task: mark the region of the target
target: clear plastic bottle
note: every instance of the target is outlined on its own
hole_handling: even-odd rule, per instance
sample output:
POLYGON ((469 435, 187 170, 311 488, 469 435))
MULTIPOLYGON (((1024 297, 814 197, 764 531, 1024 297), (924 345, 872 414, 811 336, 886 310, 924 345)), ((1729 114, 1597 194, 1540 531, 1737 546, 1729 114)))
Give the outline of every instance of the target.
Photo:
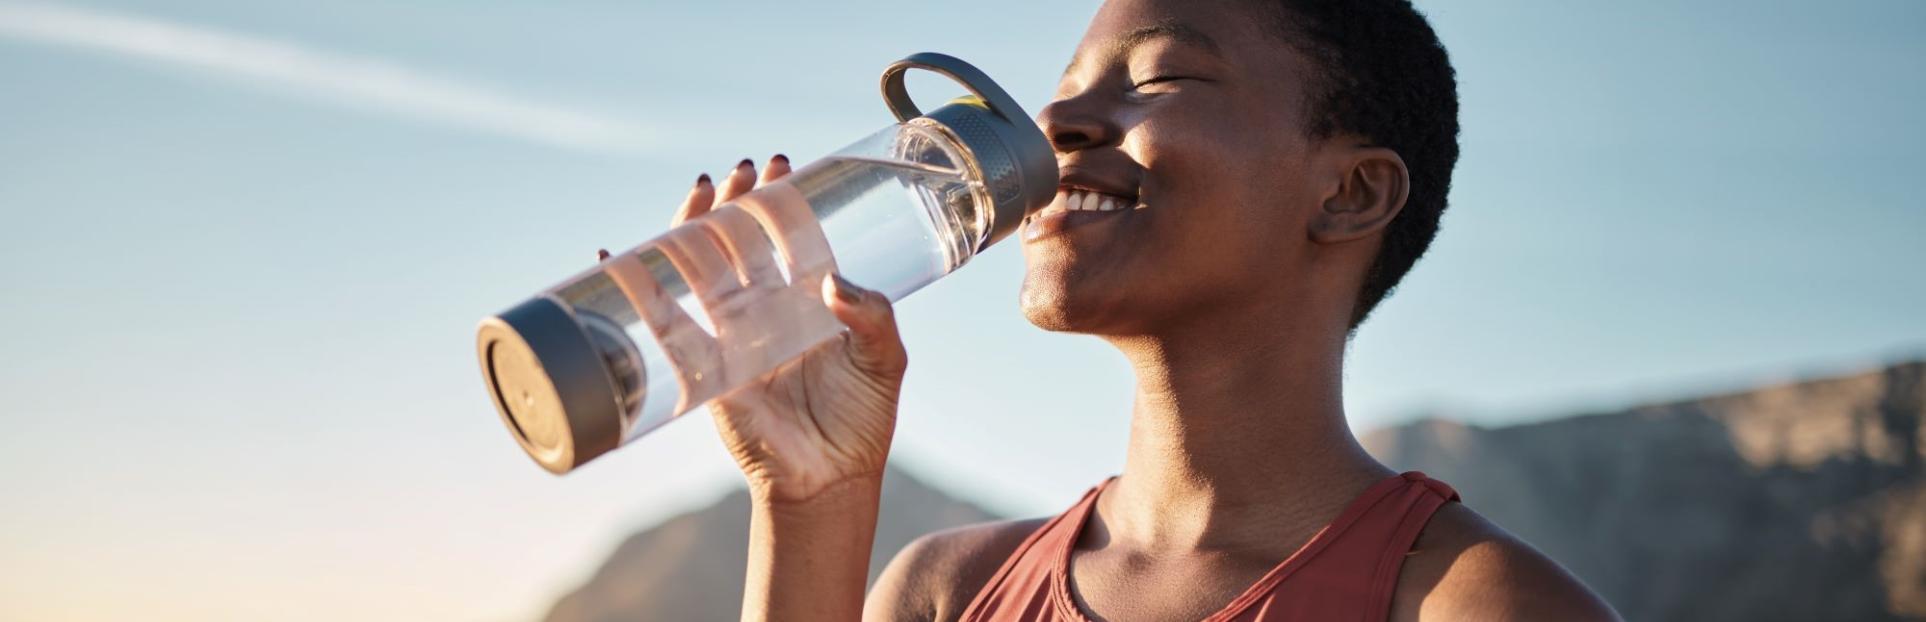
POLYGON ((927 52, 894 63, 883 73, 883 96, 900 122, 670 230, 482 323, 477 339, 484 379, 504 420, 522 447, 541 465, 557 474, 566 472, 774 369, 845 330, 820 300, 822 280, 834 272, 895 301, 949 273, 1014 230, 1026 213, 1050 201, 1058 182, 1053 153, 1041 132, 1007 94, 967 62, 927 52), (915 67, 947 75, 974 92, 924 116, 908 98, 902 74, 915 67))

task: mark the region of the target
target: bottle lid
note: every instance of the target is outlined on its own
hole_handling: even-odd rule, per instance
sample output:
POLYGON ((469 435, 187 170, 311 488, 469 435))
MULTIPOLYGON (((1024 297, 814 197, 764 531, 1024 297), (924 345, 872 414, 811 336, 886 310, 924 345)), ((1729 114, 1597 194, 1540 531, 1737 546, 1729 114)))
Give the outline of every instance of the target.
POLYGON ((884 100, 898 120, 904 123, 921 116, 949 128, 975 158, 993 202, 991 229, 976 250, 980 251, 1015 231, 1027 213, 1053 201, 1059 182, 1055 153, 1043 132, 1008 93, 977 68, 955 57, 933 52, 917 53, 891 64, 881 76, 884 100), (909 69, 923 69, 946 76, 966 88, 974 97, 962 98, 929 113, 923 113, 908 94, 904 79, 909 69))
POLYGON ((482 322, 478 332, 477 345, 485 383, 499 414, 525 452, 544 468, 559 475, 619 446, 622 416, 610 373, 582 326, 564 304, 547 296, 535 297, 482 322))

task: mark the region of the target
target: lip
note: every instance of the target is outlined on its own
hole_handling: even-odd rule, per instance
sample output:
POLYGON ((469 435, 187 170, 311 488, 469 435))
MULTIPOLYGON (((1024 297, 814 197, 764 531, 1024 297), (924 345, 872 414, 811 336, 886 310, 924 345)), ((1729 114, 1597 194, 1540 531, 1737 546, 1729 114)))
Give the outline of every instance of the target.
POLYGON ((1114 175, 1106 175, 1085 166, 1072 164, 1061 166, 1059 190, 1081 190, 1110 195, 1127 199, 1134 203, 1139 197, 1137 180, 1114 175))

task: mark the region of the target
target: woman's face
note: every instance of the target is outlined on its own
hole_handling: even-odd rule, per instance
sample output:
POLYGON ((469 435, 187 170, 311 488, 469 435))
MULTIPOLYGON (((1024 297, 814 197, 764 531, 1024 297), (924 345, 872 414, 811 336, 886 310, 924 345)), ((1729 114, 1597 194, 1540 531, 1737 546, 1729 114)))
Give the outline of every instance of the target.
POLYGON ((1061 170, 1061 187, 1052 205, 1026 219, 1021 234, 1027 267, 1021 300, 1027 318, 1044 329, 1115 335, 1156 333, 1179 322, 1259 304, 1283 314, 1303 291, 1301 275, 1313 265, 1305 223, 1322 197, 1308 166, 1319 146, 1303 132, 1308 63, 1274 33, 1275 21, 1241 0, 1111 0, 1095 16, 1040 123, 1054 145, 1061 170))

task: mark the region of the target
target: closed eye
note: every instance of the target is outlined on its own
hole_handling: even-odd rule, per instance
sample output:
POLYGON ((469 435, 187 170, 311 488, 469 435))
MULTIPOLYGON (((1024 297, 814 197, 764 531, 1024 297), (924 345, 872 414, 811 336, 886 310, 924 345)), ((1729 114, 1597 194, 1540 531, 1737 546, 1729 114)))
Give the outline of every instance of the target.
POLYGON ((1194 79, 1186 76, 1157 76, 1151 78, 1139 81, 1132 84, 1132 89, 1138 89, 1152 85, 1177 81, 1194 79))

